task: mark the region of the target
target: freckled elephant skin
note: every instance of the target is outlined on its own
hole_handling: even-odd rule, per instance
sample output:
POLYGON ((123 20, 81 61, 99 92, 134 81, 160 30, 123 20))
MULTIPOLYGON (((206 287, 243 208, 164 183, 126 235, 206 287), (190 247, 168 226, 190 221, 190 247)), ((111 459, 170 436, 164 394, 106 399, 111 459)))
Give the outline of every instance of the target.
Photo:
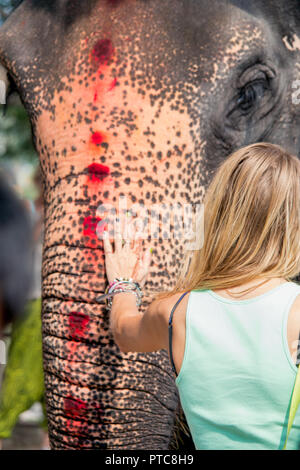
MULTIPOLYGON (((299 155, 300 105, 294 104, 292 82, 300 78, 299 58, 300 46, 300 11, 297 0, 257 1, 252 2, 211 0, 137 0, 53 1, 24 0, 0 30, 0 59, 17 87, 31 120, 35 145, 39 154, 45 182, 45 235, 43 261, 43 324, 45 377, 51 444, 56 449, 92 448, 113 449, 168 449, 178 400, 166 352, 146 354, 121 354, 109 333, 107 314, 95 301, 105 288, 103 245, 94 232, 102 217, 97 209, 100 204, 118 205, 119 196, 126 196, 129 204, 142 203, 149 209, 153 204, 200 203, 207 185, 217 165, 238 147, 262 140, 280 144, 299 155)), ((158 292, 173 285, 182 252, 182 240, 173 239, 148 241, 155 250, 145 300, 150 300, 150 291, 158 292)))

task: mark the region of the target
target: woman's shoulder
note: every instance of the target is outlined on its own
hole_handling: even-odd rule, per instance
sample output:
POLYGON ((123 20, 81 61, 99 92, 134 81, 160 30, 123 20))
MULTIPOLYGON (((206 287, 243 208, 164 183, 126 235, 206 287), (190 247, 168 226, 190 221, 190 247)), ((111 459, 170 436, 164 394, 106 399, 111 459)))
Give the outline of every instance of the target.
POLYGON ((167 295, 158 299, 157 307, 159 312, 168 323, 170 315, 173 308, 177 303, 176 310, 177 315, 180 315, 180 313, 185 313, 187 306, 188 300, 191 292, 178 292, 178 293, 167 295))

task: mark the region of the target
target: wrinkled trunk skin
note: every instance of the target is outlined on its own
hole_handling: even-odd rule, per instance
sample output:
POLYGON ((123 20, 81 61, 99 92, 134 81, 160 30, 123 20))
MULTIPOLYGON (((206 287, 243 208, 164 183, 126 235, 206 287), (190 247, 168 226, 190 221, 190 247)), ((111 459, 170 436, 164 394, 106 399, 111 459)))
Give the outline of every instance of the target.
MULTIPOLYGON (((84 448, 115 449, 167 449, 170 440, 177 401, 167 355, 162 352, 147 355, 141 354, 121 354, 108 331, 108 313, 94 301, 104 290, 105 282, 103 271, 103 254, 100 242, 90 248, 87 241, 82 241, 80 234, 70 237, 70 219, 79 212, 76 204, 68 204, 62 187, 58 184, 56 190, 47 192, 51 196, 47 202, 43 271, 43 322, 45 379, 50 436, 53 448, 75 449, 84 448)), ((84 214, 88 213, 86 204, 84 200, 80 207, 84 214)), ((81 186, 80 177, 73 180, 81 186)))
MULTIPOLYGON (((86 219, 95 214, 92 201, 95 195, 95 210, 99 203, 99 193, 104 190, 97 180, 90 185, 90 177, 75 166, 74 176, 66 177, 56 172, 52 183, 46 182, 46 219, 43 270, 43 321, 45 378, 50 435, 53 448, 75 449, 82 448, 117 449, 167 449, 170 441, 177 401, 172 374, 165 351, 149 354, 121 354, 114 342, 108 328, 108 314, 95 300, 104 290, 106 283, 104 276, 104 261, 102 244, 93 232, 94 228, 86 219), (73 221, 80 221, 73 230, 73 221)), ((56 134, 54 138, 58 140, 65 138, 56 134)), ((149 280, 155 279, 152 271, 149 280)), ((44 134, 43 143, 48 138, 44 134)), ((38 129, 40 136, 43 129, 38 129)))
POLYGON ((50 436, 53 448, 76 449, 83 448, 116 449, 167 449, 170 440, 176 404, 175 392, 166 354, 160 353, 146 355, 138 354, 121 354, 109 334, 107 314, 94 302, 97 293, 103 292, 104 283, 94 266, 102 265, 102 252, 98 249, 91 250, 81 247, 69 246, 59 243, 55 245, 46 242, 44 260, 43 317, 45 377, 50 436), (85 255, 87 260, 77 263, 75 273, 71 261, 75 259, 82 259, 85 255), (88 285, 93 289, 88 291, 88 285))
MULTIPOLYGON (((178 401, 171 369, 165 351, 148 354, 121 354, 110 334, 108 313, 95 301, 105 288, 103 245, 96 233, 96 227, 103 218, 97 207, 109 204, 117 208, 120 196, 126 196, 128 204, 143 203, 148 210, 155 204, 199 204, 214 170, 231 152, 242 145, 265 140, 283 145, 295 153, 299 153, 300 108, 291 99, 293 80, 299 79, 299 36, 300 24, 298 3, 293 0, 242 2, 179 0, 80 0, 25 0, 0 30, 0 59, 14 81, 31 119, 35 144, 39 155, 45 183, 45 234, 43 264, 43 325, 45 382, 51 444, 54 449, 167 449, 171 438, 174 416, 178 401)), ((174 283, 183 253, 183 240, 176 237, 149 239, 144 244, 153 248, 153 261, 146 289, 145 308, 153 293, 170 288, 174 283)))

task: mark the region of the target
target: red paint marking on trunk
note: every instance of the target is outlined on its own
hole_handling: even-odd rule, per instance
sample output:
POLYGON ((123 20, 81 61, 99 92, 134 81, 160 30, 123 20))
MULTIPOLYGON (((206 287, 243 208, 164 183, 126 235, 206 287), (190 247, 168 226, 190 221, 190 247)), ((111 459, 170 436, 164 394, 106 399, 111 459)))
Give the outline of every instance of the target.
MULTIPOLYGON (((66 427, 69 433, 75 436, 86 436, 88 432, 88 418, 87 414, 88 410, 87 404, 81 400, 75 398, 71 396, 64 399, 64 409, 66 414, 69 418, 66 423, 66 427)), ((99 423, 101 423, 103 418, 104 411, 103 407, 98 403, 91 403, 90 407, 97 411, 99 423)), ((81 447, 80 443, 77 444, 81 447)))
POLYGON ((110 39, 101 39, 95 44, 93 49, 92 52, 92 56, 94 60, 95 61, 99 64, 106 64, 112 56, 114 52, 114 49, 112 43, 110 39))
POLYGON ((117 83, 117 78, 115 78, 111 83, 109 87, 108 91, 111 91, 116 87, 117 83))
POLYGON ((104 135, 100 132, 96 132, 91 135, 91 142, 95 145, 100 145, 104 140, 104 135))
POLYGON ((95 217, 89 216, 84 219, 83 226, 83 230, 84 236, 92 237, 96 237, 96 231, 98 223, 101 222, 102 219, 99 217, 95 217))
POLYGON ((80 312, 71 312, 69 318, 69 326, 71 333, 72 340, 73 339, 83 336, 86 330, 90 320, 88 315, 85 314, 80 312))
POLYGON ((110 171, 109 167, 96 163, 92 163, 88 168, 89 180, 93 182, 97 182, 97 183, 102 181, 109 175, 110 171))
POLYGON ((98 91, 95 91, 93 102, 95 103, 98 99, 98 91))
MULTIPOLYGON (((81 421, 83 416, 86 416, 87 411, 87 407, 86 403, 69 395, 64 400, 64 409, 65 413, 69 418, 66 423, 66 427, 69 433, 75 436, 81 436, 87 424, 81 421)), ((69 319, 71 330, 71 335, 73 339, 76 335, 81 336, 89 321, 88 316, 77 312, 72 312, 69 319), (84 320, 83 316, 87 317, 84 320)), ((69 343, 68 346, 67 364, 65 372, 71 375, 74 370, 74 359, 76 351, 80 345, 79 343, 69 343)))

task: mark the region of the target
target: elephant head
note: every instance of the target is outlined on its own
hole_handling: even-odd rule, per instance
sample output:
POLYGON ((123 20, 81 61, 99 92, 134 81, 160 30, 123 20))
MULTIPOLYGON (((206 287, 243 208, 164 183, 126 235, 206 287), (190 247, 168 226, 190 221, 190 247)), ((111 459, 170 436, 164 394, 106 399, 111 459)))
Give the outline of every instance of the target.
MULTIPOLYGON (((127 208, 139 203, 149 211, 153 206, 166 207, 170 213, 173 207, 195 206, 201 203, 207 184, 218 165, 234 150, 243 145, 259 141, 268 141, 282 145, 299 156, 300 107, 298 101, 297 81, 300 77, 300 8, 297 0, 210 0, 48 0, 24 0, 0 29, 0 59, 28 112, 44 178, 45 232, 43 259, 43 325, 45 378, 50 435, 53 448, 168 449, 177 403, 177 395, 166 351, 121 354, 109 333, 107 312, 96 302, 106 286, 101 231, 107 221, 101 208, 118 206, 121 197, 126 197, 127 208)), ((145 306, 150 299, 150 293, 173 287, 183 255, 183 240, 172 235, 177 227, 173 219, 170 238, 159 235, 144 241, 153 247, 153 261, 146 291, 145 306)))

